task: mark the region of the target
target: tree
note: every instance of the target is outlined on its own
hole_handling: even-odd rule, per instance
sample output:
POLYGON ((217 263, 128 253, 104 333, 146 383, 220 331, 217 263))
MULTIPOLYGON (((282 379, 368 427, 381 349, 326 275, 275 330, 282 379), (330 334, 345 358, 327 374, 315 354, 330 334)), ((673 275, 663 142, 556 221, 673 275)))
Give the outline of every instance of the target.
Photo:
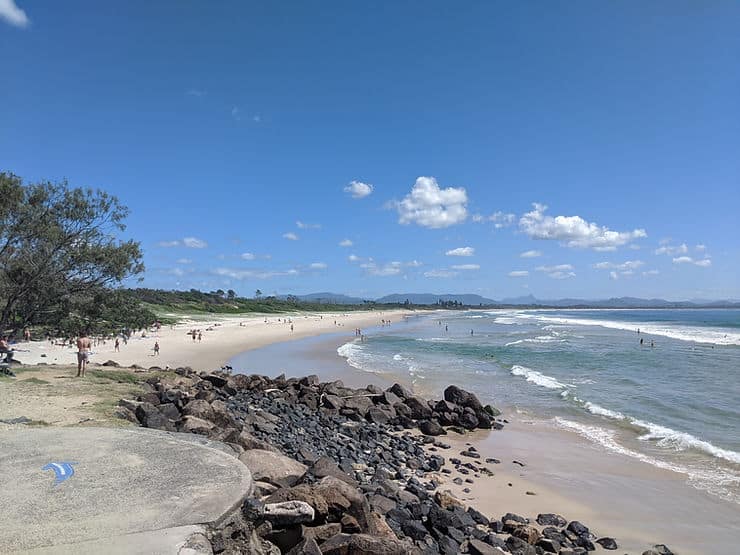
POLYGON ((129 211, 115 197, 99 190, 71 188, 66 181, 59 183, 43 182, 25 185, 19 177, 9 173, 0 173, 0 315, 0 330, 16 330, 28 325, 41 324, 60 326, 73 320, 79 325, 93 324, 101 295, 112 294, 110 288, 119 285, 125 279, 140 274, 144 269, 139 242, 120 240, 116 235, 125 230, 124 220, 129 211))
POLYGON ((259 299, 262 295, 262 293, 260 289, 257 289, 255 292, 255 298, 259 299))
POLYGON ((236 293, 234 290, 230 289, 227 292, 227 298, 231 300, 235 299, 236 297, 236 293))

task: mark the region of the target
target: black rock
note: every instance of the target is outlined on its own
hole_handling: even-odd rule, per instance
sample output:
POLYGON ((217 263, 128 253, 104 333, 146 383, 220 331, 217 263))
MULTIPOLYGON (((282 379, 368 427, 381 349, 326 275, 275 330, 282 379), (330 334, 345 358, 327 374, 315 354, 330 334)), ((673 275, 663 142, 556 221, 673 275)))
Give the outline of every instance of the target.
POLYGON ((419 430, 424 434, 430 436, 437 436, 446 434, 446 432, 438 422, 434 420, 424 420, 419 423, 419 430))
POLYGON ((612 538, 608 537, 603 537, 596 540, 596 543, 600 544, 604 549, 610 550, 614 550, 618 549, 618 545, 616 541, 612 538))
POLYGON ((590 533, 589 529, 584 525, 578 521, 571 521, 567 526, 567 530, 573 533, 577 536, 588 536, 590 533))
POLYGON ((396 383, 387 391, 389 391, 397 396, 402 400, 405 400, 413 396, 413 393, 401 384, 396 383))
POLYGON ((414 540, 423 540, 428 534, 427 530, 422 523, 418 520, 407 520, 401 524, 401 528, 404 534, 408 537, 414 540))
POLYGON ((562 516, 556 514, 550 513, 546 513, 542 514, 538 514, 537 519, 536 518, 537 523, 543 526, 552 526, 556 527, 561 528, 566 526, 567 522, 562 516))
POLYGON ((490 524, 490 520, 484 515, 472 507, 469 507, 467 511, 471 517, 476 523, 488 526, 490 524))

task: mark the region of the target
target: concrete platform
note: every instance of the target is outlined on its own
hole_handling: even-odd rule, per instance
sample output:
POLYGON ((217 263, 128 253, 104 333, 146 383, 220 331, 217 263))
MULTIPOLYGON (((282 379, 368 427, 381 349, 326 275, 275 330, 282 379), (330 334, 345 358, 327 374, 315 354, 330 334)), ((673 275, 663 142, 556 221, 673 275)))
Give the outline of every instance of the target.
POLYGON ((203 530, 198 525, 217 521, 237 506, 253 487, 250 471, 238 459, 223 450, 224 446, 198 437, 141 429, 79 428, 27 429, 0 432, 0 553, 24 552, 51 553, 177 553, 186 541, 203 530))

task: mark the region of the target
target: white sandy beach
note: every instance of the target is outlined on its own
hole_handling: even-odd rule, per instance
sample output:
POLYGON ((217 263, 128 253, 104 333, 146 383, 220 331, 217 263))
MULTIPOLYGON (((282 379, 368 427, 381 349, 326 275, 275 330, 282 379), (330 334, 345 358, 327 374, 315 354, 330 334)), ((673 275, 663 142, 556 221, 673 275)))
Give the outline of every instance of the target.
MULTIPOLYGON (((274 343, 293 340, 333 332, 345 332, 351 336, 355 329, 380 325, 382 319, 397 322, 413 312, 402 310, 390 311, 365 311, 341 313, 303 313, 231 316, 199 316, 195 319, 187 319, 173 326, 164 326, 156 332, 137 333, 125 344, 121 340, 119 353, 115 351, 114 341, 97 342, 89 359, 91 367, 112 360, 123 366, 137 365, 144 368, 155 366, 162 368, 188 366, 196 370, 211 370, 220 368, 232 357, 239 353, 274 343), (202 331, 202 341, 194 341, 188 332, 194 329, 202 331), (154 354, 154 344, 159 342, 160 352, 158 356, 154 354)), ((76 347, 54 345, 48 341, 33 341, 13 344, 17 352, 15 357, 24 364, 35 365, 40 364, 77 365, 76 347)))

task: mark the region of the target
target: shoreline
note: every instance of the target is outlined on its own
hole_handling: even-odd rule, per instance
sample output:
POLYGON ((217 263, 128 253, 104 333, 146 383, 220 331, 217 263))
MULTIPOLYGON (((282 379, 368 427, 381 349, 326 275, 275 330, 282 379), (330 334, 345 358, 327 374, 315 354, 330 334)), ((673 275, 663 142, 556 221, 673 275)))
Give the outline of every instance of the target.
MULTIPOLYGON (((445 486, 480 510, 496 511, 501 505, 526 514, 549 507, 567 507, 570 512, 565 517, 580 519, 614 535, 628 551, 641 553, 649 541, 663 541, 679 550, 682 555, 699 555, 707 551, 706 529, 712 530, 713 541, 729 552, 740 530, 740 509, 728 502, 690 485, 686 476, 671 470, 657 468, 625 455, 609 451, 574 431, 557 427, 546 416, 533 414, 511 407, 499 406, 509 422, 502 432, 476 432, 465 437, 452 433, 442 437, 461 449, 469 441, 479 450, 484 459, 490 457, 501 459, 502 464, 491 468, 496 477, 482 476, 475 485, 465 484, 458 486, 444 476, 445 486), (523 468, 511 464, 512 459, 524 461, 527 465, 523 468), (466 485, 472 489, 469 495, 461 491, 466 485), (526 495, 526 491, 534 491, 537 495, 526 495)), ((262 364, 263 371, 279 365, 290 375, 302 375, 320 368, 321 379, 341 379, 354 387, 369 384, 386 387, 396 381, 411 387, 409 376, 367 372, 351 366, 336 353, 337 348, 352 339, 327 338, 323 341, 318 339, 293 344, 287 353, 278 353, 275 347, 263 349, 264 355, 274 365, 262 364), (296 364, 284 364, 281 354, 296 364)), ((437 398, 441 391, 423 387, 414 387, 414 392, 426 398, 437 398)), ((246 360, 261 358, 258 350, 245 354, 246 360)))
MULTIPOLYGON (((335 332, 351 333, 354 328, 364 328, 379 325, 381 319, 388 319, 395 323, 419 313, 409 310, 363 311, 341 313, 314 313, 252 314, 223 316, 199 315, 195 318, 186 319, 172 326, 162 326, 159 331, 133 334, 127 344, 121 341, 119 353, 115 351, 113 339, 94 344, 89 366, 97 367, 110 360, 115 361, 121 367, 137 366, 143 368, 157 367, 162 368, 190 367, 196 370, 211 370, 223 367, 232 357, 245 352, 277 343, 282 343, 335 332), (191 336, 186 333, 192 329, 202 330, 202 341, 193 341, 191 336), (154 342, 160 344, 160 355, 154 355, 154 342)), ((16 357, 24 365, 33 366, 41 364, 70 366, 77 364, 75 347, 53 345, 48 341, 15 342, 11 347, 17 350, 16 357)))

